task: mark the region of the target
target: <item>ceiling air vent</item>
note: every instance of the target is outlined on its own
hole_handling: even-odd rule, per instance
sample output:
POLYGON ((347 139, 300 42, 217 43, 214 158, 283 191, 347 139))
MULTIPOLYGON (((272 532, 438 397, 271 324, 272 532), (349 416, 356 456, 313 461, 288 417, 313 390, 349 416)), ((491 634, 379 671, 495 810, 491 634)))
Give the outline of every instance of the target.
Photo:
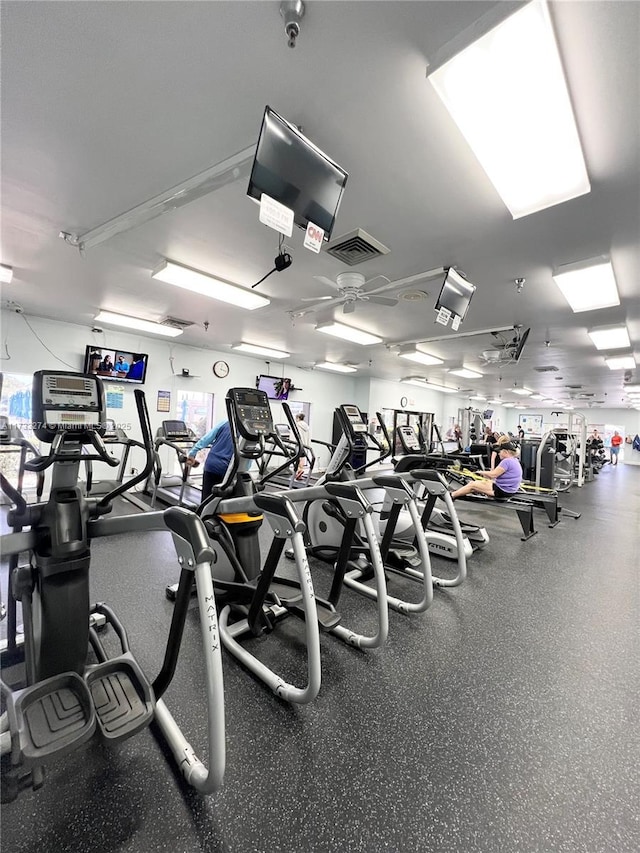
POLYGON ((188 321, 186 320, 168 316, 161 320, 159 324, 166 326, 178 329, 183 330, 194 325, 194 321, 188 321))
POLYGON ((389 249, 364 231, 359 228, 354 231, 337 238, 327 244, 326 252, 348 266, 354 266, 366 261, 390 253, 389 249))
POLYGON ((532 369, 537 372, 541 373, 552 372, 556 372, 560 369, 556 366, 552 365, 546 366, 537 366, 532 369))

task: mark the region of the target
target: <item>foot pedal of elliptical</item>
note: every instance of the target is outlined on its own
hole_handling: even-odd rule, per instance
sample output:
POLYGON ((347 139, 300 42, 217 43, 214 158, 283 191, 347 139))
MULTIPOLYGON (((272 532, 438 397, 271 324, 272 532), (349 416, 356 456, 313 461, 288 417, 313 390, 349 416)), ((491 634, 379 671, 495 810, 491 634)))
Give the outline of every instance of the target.
POLYGON ((148 725, 153 718, 155 706, 150 684, 130 652, 116 657, 88 669, 85 679, 90 691, 96 715, 98 729, 102 738, 112 742, 126 739, 148 725))
POLYGON ((50 678, 19 691, 5 694, 14 756, 19 755, 19 761, 14 761, 25 767, 36 767, 70 752, 89 740, 96 730, 96 719, 90 694, 83 679, 76 672, 67 672, 50 678))

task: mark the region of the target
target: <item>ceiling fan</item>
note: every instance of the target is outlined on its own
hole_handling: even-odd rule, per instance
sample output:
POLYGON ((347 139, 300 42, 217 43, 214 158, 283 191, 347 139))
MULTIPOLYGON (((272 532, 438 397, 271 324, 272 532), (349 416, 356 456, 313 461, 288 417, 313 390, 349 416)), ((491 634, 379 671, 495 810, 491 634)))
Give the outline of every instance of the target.
POLYGON ((376 290, 363 290, 365 285, 377 279, 366 280, 363 274, 356 272, 345 272, 338 275, 335 281, 323 276, 315 276, 317 280, 324 282, 338 292, 335 296, 323 295, 301 298, 301 302, 320 302, 322 306, 343 304, 343 313, 354 313, 357 302, 370 302, 391 307, 397 305, 398 299, 394 297, 378 296, 376 290))
POLYGON ((350 313, 354 312, 359 302, 369 302, 391 307, 397 305, 399 301, 397 297, 379 295, 383 292, 397 288, 439 274, 443 268, 439 268, 391 282, 386 276, 378 275, 367 281, 362 273, 354 272, 339 273, 335 281, 325 276, 314 276, 315 279, 328 285, 339 292, 337 296, 323 295, 302 298, 301 302, 312 302, 323 303, 308 309, 312 311, 330 305, 343 305, 343 313, 350 313), (382 279, 385 283, 376 289, 364 290, 365 285, 369 285, 378 279, 382 279))

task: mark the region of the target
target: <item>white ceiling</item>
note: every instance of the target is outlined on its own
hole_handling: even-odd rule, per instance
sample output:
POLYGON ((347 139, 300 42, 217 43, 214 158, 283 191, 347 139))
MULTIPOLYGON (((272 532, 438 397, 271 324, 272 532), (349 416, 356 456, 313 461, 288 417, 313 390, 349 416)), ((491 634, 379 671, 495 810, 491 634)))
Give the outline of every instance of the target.
MULTIPOLYGON (((291 351, 291 364, 306 366, 325 360, 357 363, 363 374, 396 380, 413 373, 469 389, 469 380, 455 380, 444 371, 463 362, 487 374, 472 386, 491 397, 518 383, 557 399, 585 393, 613 408, 624 405, 623 371, 610 372, 586 335, 586 327, 626 321, 640 363, 640 3, 578 2, 552 4, 551 9, 593 189, 590 194, 514 222, 424 76, 428 59, 495 4, 484 2, 308 2, 297 47, 288 49, 278 2, 6 2, 2 3, 2 263, 15 267, 14 283, 4 289, 4 299, 18 300, 27 313, 91 326, 99 308, 158 320, 170 314, 196 323, 177 341, 223 351, 240 339, 291 351), (265 103, 295 124, 350 173, 333 238, 361 227, 392 250, 386 257, 351 268, 370 278, 379 274, 394 280, 442 265, 458 265, 478 287, 462 332, 522 325, 532 331, 520 364, 488 369, 477 359, 491 337, 458 336, 422 347, 446 359, 444 369, 423 369, 399 358, 388 344, 440 337, 443 327, 434 324, 435 282, 411 286, 429 292, 422 302, 400 300, 396 307, 362 304, 346 321, 384 337, 385 345, 363 348, 316 333, 309 317, 290 319, 301 298, 332 291, 313 276, 334 277, 346 268, 328 254, 315 255, 302 247, 302 231, 285 240, 295 258, 290 269, 270 276, 257 290, 273 300, 267 308, 248 312, 151 280, 150 272, 164 256, 249 287, 273 267, 278 234, 258 223, 258 207, 246 197, 246 180, 239 181, 80 254, 57 236, 60 231, 83 233, 255 143, 265 103), (550 277, 554 266, 603 254, 612 255, 621 299, 620 307, 574 315, 550 277), (557 365, 556 373, 536 373, 535 366, 557 365), (527 278, 521 294, 513 284, 516 277, 527 278)), ((505 13, 520 4, 504 2, 505 13)))

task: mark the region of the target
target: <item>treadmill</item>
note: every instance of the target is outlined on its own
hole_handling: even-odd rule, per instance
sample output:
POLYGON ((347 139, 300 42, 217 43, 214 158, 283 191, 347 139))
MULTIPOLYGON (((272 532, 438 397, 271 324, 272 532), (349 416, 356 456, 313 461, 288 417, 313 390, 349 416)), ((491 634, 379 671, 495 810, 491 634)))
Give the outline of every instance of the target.
MULTIPOLYGON (((122 451, 115 479, 93 480, 92 460, 85 460, 86 478, 86 496, 102 496, 108 494, 122 484, 126 475, 131 449, 138 446, 146 455, 146 449, 143 443, 128 437, 127 433, 115 424, 114 419, 107 419, 103 442, 110 446, 122 446, 122 451)), ((119 496, 141 510, 147 511, 150 505, 131 492, 124 492, 119 496)))
POLYGON ((145 490, 151 497, 151 506, 155 507, 156 499, 169 506, 183 506, 189 509, 196 509, 202 501, 201 475, 197 477, 198 483, 193 478, 193 469, 185 463, 189 452, 198 439, 195 433, 183 420, 164 420, 158 430, 154 441, 155 459, 155 470, 147 482, 145 490), (180 471, 179 475, 163 475, 160 452, 162 447, 168 447, 176 454, 180 471))

